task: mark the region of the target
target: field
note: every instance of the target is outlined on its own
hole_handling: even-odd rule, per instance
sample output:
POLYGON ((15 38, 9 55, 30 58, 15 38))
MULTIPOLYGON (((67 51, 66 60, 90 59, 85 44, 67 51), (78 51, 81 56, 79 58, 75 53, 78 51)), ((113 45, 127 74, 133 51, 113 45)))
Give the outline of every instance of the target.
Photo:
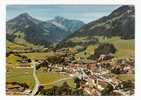
POLYGON ((9 68, 7 73, 6 74, 6 82, 13 82, 26 83, 30 88, 31 90, 34 86, 34 80, 32 74, 32 68, 9 68))
POLYGON ((128 57, 135 55, 134 54, 135 43, 133 39, 127 40, 120 39, 119 37, 114 37, 104 40, 103 41, 102 37, 99 37, 100 42, 106 43, 110 43, 114 44, 114 45, 118 51, 116 53, 116 57, 121 57, 119 58, 123 57, 125 58, 128 57))
MULTIPOLYGON (((115 53, 115 57, 122 58, 131 57, 129 56, 134 56, 134 49, 135 43, 133 39, 127 40, 120 39, 119 37, 115 37, 109 38, 104 40, 103 37, 97 36, 97 39, 98 37, 100 43, 112 43, 115 47, 117 50, 116 55, 115 53)), ((86 59, 84 58, 88 58, 90 55, 94 54, 94 51, 98 45, 97 44, 95 45, 91 45, 87 46, 86 50, 83 51, 78 53, 77 55, 76 53, 76 57, 80 57, 86 59)), ((83 37, 82 40, 81 39, 80 37, 79 41, 82 41, 83 40, 83 37)), ((78 38, 77 41, 78 42, 78 38)))
MULTIPOLYGON (((14 82, 27 83, 27 84, 30 88, 32 90, 35 84, 34 83, 34 79, 32 73, 32 68, 16 68, 21 66, 16 64, 18 64, 17 62, 18 60, 22 60, 22 58, 17 56, 13 54, 10 54, 7 58, 6 56, 6 60, 7 66, 6 64, 7 69, 6 78, 6 82, 14 82)), ((46 85, 43 87, 47 88, 52 87, 54 85, 60 85, 65 81, 67 81, 70 86, 73 87, 74 87, 73 79, 69 79, 60 81, 56 83, 55 83, 52 82, 57 81, 64 78, 68 78, 69 77, 68 75, 60 74, 56 72, 44 72, 39 70, 38 72, 37 70, 37 77, 38 77, 41 84, 46 84, 48 83, 51 85, 46 85), (49 83, 53 83, 54 84, 51 84, 49 83)), ((50 56, 55 54, 53 53, 55 52, 34 52, 30 53, 20 53, 21 57, 23 55, 27 57, 29 58, 27 59, 36 60, 41 60, 45 59, 50 56)), ((25 49, 25 47, 20 45, 15 44, 11 42, 7 41, 7 46, 10 48, 9 51, 12 49, 16 48, 17 49, 18 47, 19 51, 21 49, 25 49)))
MULTIPOLYGON (((6 74, 6 82, 16 82, 23 83, 27 83, 27 85, 31 88, 29 89, 33 89, 34 85, 34 80, 32 74, 32 68, 8 68, 8 72, 6 74)), ((44 84, 46 89, 47 88, 54 86, 52 85, 57 85, 57 86, 61 85, 64 81, 67 81, 70 86, 73 87, 76 85, 73 83, 73 79, 70 78, 70 79, 63 80, 58 82, 54 82, 64 78, 68 78, 69 76, 67 74, 63 75, 65 74, 60 74, 56 72, 44 72, 39 70, 39 71, 36 72, 41 85, 44 84), (47 85, 48 84, 50 85, 47 85)))
POLYGON ((9 55, 6 59, 7 65, 9 68, 9 66, 14 67, 16 65, 17 61, 18 60, 22 58, 16 56, 13 54, 9 55))
POLYGON ((117 79, 124 81, 130 80, 134 80, 135 79, 135 75, 133 74, 120 74, 116 76, 119 78, 117 79))
POLYGON ((24 49, 26 47, 23 45, 19 45, 15 43, 11 42, 7 40, 6 39, 6 44, 7 48, 5 49, 9 50, 18 49, 16 48, 20 49, 24 49))
POLYGON ((44 59, 48 56, 52 54, 50 53, 44 53, 40 52, 42 53, 36 52, 32 52, 34 53, 21 53, 21 55, 25 55, 26 56, 30 59, 33 60, 37 60, 44 59))
POLYGON ((62 85, 62 83, 66 81, 70 86, 70 87, 74 88, 75 86, 75 85, 72 78, 70 78, 70 76, 66 74, 63 74, 55 72, 43 72, 39 70, 38 72, 37 70, 37 75, 39 79, 40 83, 41 84, 46 88, 52 87, 53 85, 57 85, 58 86, 62 85), (66 80, 63 80, 64 79, 66 80))

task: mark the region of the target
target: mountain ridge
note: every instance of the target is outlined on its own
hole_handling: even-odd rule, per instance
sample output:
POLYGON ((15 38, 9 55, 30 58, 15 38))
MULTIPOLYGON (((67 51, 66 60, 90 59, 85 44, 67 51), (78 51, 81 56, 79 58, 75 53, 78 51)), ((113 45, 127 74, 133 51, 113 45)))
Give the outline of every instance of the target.
MULTIPOLYGON (((42 21, 34 18, 27 13, 23 13, 18 16, 8 21, 7 20, 6 27, 7 39, 11 41, 15 41, 15 38, 20 37, 21 37, 25 40, 31 43, 44 45, 48 46, 47 45, 60 41, 72 33, 71 31, 67 29, 69 27, 64 26, 59 23, 54 23, 50 21, 42 21), (18 36, 17 34, 18 32, 18 36)), ((68 19, 63 18, 66 20, 68 19)), ((81 27, 81 25, 78 26, 81 27)), ((77 26, 76 30, 78 28, 77 26)))
POLYGON ((135 14, 134 16, 135 11, 134 10, 134 6, 130 5, 132 6, 124 6, 126 5, 122 6, 113 11, 112 13, 107 16, 105 16, 89 23, 81 27, 80 30, 78 30, 68 38, 75 36, 90 35, 101 35, 110 36, 110 34, 114 36, 121 36, 123 38, 126 38, 126 36, 124 37, 124 35, 131 35, 132 36, 128 38, 134 38, 134 33, 135 27, 134 29, 135 19, 134 21, 135 14), (128 28, 129 27, 131 28, 128 28), (127 30, 128 29, 130 30, 127 30))
POLYGON ((54 23, 54 22, 64 26, 64 28, 68 29, 68 31, 72 32, 72 33, 79 29, 79 28, 85 24, 84 22, 78 20, 70 19, 66 19, 66 18, 59 16, 55 16, 57 17, 53 17, 55 18, 49 21, 46 22, 54 23))
POLYGON ((121 6, 109 14, 108 16, 104 16, 83 26, 78 30, 76 31, 72 34, 60 42, 56 47, 58 49, 59 47, 59 49, 63 47, 73 47, 79 44, 89 44, 93 43, 93 45, 99 42, 97 38, 97 36, 101 36, 105 37, 103 39, 107 37, 108 38, 112 38, 110 37, 117 36, 121 38, 119 39, 134 39, 135 37, 135 15, 134 6, 130 5, 126 6, 126 5, 122 6, 121 6), (86 41, 86 43, 83 42, 86 41))

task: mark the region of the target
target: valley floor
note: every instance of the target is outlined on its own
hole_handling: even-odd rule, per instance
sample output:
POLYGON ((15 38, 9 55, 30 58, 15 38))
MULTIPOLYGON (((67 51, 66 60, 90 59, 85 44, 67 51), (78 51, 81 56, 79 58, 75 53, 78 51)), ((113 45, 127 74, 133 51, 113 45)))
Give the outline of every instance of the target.
MULTIPOLYGON (((112 43, 115 45, 118 50, 118 52, 116 53, 114 58, 109 60, 103 60, 99 61, 89 60, 88 58, 92 53, 93 55, 93 49, 97 47, 96 45, 90 45, 83 51, 79 52, 72 56, 70 53, 65 55, 64 59, 67 59, 67 65, 65 62, 57 63, 48 62, 47 58, 48 59, 51 57, 58 57, 58 54, 63 53, 63 51, 57 51, 35 52, 13 52, 7 55, 6 76, 6 94, 9 95, 94 95, 92 96, 99 95, 134 95, 134 44, 134 40, 121 40, 117 37, 114 37, 110 39, 106 40, 102 40, 102 37, 98 37, 101 41, 102 42, 106 43, 104 42, 112 43), (75 57, 73 61, 71 57, 75 57)), ((50 58, 54 61, 58 61, 58 59, 62 59, 63 58, 50 58)), ((9 51, 14 50, 9 48, 9 51)), ((18 48, 17 46, 16 44, 16 48, 18 48)))

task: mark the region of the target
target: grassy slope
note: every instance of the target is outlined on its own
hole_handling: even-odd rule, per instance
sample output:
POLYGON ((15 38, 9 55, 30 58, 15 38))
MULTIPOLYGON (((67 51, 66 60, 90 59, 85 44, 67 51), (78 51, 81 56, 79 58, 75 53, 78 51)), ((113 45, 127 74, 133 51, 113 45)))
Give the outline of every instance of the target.
POLYGON ((135 80, 135 75, 133 74, 121 74, 117 75, 118 79, 125 81, 130 80, 135 80))
POLYGON ((110 39, 104 40, 100 37, 99 36, 100 42, 104 42, 105 44, 105 42, 109 43, 113 43, 115 47, 116 47, 118 51, 116 53, 116 57, 127 57, 134 56, 134 45, 135 47, 134 43, 135 44, 133 39, 127 40, 120 39, 119 37, 113 37, 110 39))
MULTIPOLYGON (((34 84, 34 80, 32 74, 32 69, 30 68, 9 68, 8 72, 6 74, 6 82, 18 82, 22 83, 24 82, 28 84, 31 90, 32 88, 33 90, 34 84)), ((37 71, 38 80, 39 79, 41 84, 46 84, 51 83, 58 80, 69 77, 68 75, 58 74, 60 73, 54 72, 47 72, 37 71)), ((68 81, 67 82, 70 86, 74 88, 75 86, 74 81, 73 83, 73 79, 68 79, 70 80, 64 80, 57 83, 45 86, 45 88, 49 88, 53 86, 53 85, 57 85, 60 86, 64 81, 68 81)))
POLYGON ((32 43, 27 42, 23 39, 17 39, 15 43, 8 40, 6 40, 6 46, 7 52, 11 50, 21 50, 31 48, 42 48, 43 46, 31 44, 32 43))
POLYGON ((70 86, 74 88, 75 86, 74 81, 73 83, 73 79, 64 80, 56 83, 55 84, 51 84, 49 83, 53 83, 53 82, 64 78, 68 78, 69 76, 67 74, 63 75, 65 74, 61 74, 56 72, 47 72, 37 71, 37 75, 39 79, 41 84, 46 84, 45 87, 45 88, 49 88, 53 86, 54 85, 60 86, 65 80, 70 86), (51 85, 46 85, 49 84, 51 85))
POLYGON ((32 74, 32 69, 30 68, 11 68, 10 67, 9 72, 6 73, 6 82, 18 82, 23 83, 24 82, 29 85, 29 86, 31 90, 34 86, 34 80, 32 74))
POLYGON ((21 55, 24 55, 33 60, 41 59, 45 59, 49 54, 47 53, 43 53, 36 52, 32 53, 21 53, 21 55))
POLYGON ((11 42, 7 40, 6 41, 6 47, 7 51, 8 51, 19 48, 20 49, 24 49, 25 47, 26 46, 16 44, 11 42))
POLYGON ((15 54, 10 54, 6 59, 7 63, 10 64, 14 64, 12 65, 16 64, 17 60, 21 58, 14 55, 15 54))
MULTIPOLYGON (((134 44, 134 39, 126 40, 120 39, 119 37, 115 37, 109 38, 105 40, 101 37, 97 37, 101 43, 110 43, 114 44, 114 45, 118 51, 116 52, 115 56, 119 58, 124 58, 132 56, 134 56, 134 47, 135 49, 134 44)), ((95 53, 94 52, 95 48, 99 45, 88 45, 86 50, 81 52, 77 54, 76 53, 76 57, 86 58, 95 53)), ((81 40, 81 38, 79 38, 79 41, 81 41, 84 39, 81 40)), ((77 41, 78 43, 78 38, 77 41)))

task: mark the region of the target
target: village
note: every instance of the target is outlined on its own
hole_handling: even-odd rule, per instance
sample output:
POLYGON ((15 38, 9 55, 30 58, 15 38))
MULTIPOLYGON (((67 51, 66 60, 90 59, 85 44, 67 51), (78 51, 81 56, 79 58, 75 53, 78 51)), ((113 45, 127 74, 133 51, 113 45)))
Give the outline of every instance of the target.
POLYGON ((42 68, 38 69, 47 72, 53 71, 65 74, 69 74, 71 77, 76 78, 80 81, 77 83, 76 83, 79 89, 81 89, 87 93, 89 95, 106 95, 101 93, 105 91, 110 93, 110 95, 133 95, 134 91, 134 86, 132 81, 131 83, 129 79, 129 84, 133 85, 128 87, 133 89, 124 89, 127 88, 123 86, 124 81, 120 80, 116 75, 121 74, 133 74, 134 72, 134 59, 133 57, 126 59, 116 59, 104 60, 103 55, 101 55, 98 60, 99 61, 94 61, 90 63, 78 63, 69 61, 68 57, 66 57, 67 63, 68 61, 67 65, 61 64, 50 64, 47 60, 39 61, 40 63, 38 67, 40 66, 42 68), (111 89, 106 91, 109 85, 112 86, 111 89), (69 63, 70 62, 72 63, 69 63), (84 82, 81 82, 82 81, 84 82))
MULTIPOLYGON (((85 60, 80 58, 74 58, 74 54, 70 54, 62 51, 60 55, 60 50, 58 53, 54 53, 54 56, 51 56, 47 58, 33 60, 24 55, 20 55, 20 53, 15 51, 8 54, 6 55, 8 56, 12 54, 13 54, 21 59, 17 59, 17 67, 15 68, 21 68, 19 69, 26 68, 33 68, 34 71, 39 70, 42 72, 46 73, 50 72, 54 72, 66 75, 69 75, 71 79, 73 79, 77 89, 79 89, 86 93, 88 95, 98 96, 103 95, 134 95, 134 80, 128 79, 130 80, 122 80, 119 75, 123 75, 128 76, 128 74, 130 75, 134 75, 135 71, 134 66, 134 57, 127 58, 121 59, 114 57, 112 53, 105 55, 106 54, 102 54, 95 60, 89 59, 85 60), (34 66, 32 65, 33 61, 36 63, 34 66)), ((13 84, 16 86, 14 88, 11 84, 11 83, 7 83, 7 93, 12 89, 24 95, 31 95, 32 91, 34 90, 30 90, 26 84, 12 83, 13 84)), ((38 83, 38 85, 34 91, 33 95, 37 95, 41 91, 40 88, 43 85, 38 83)), ((58 82, 62 80, 65 81, 65 78, 58 81, 58 82)), ((37 76, 36 75, 37 81, 39 81, 37 76)), ((36 72, 32 74, 35 76, 36 72)), ((8 73, 8 68, 7 71, 8 73)))

